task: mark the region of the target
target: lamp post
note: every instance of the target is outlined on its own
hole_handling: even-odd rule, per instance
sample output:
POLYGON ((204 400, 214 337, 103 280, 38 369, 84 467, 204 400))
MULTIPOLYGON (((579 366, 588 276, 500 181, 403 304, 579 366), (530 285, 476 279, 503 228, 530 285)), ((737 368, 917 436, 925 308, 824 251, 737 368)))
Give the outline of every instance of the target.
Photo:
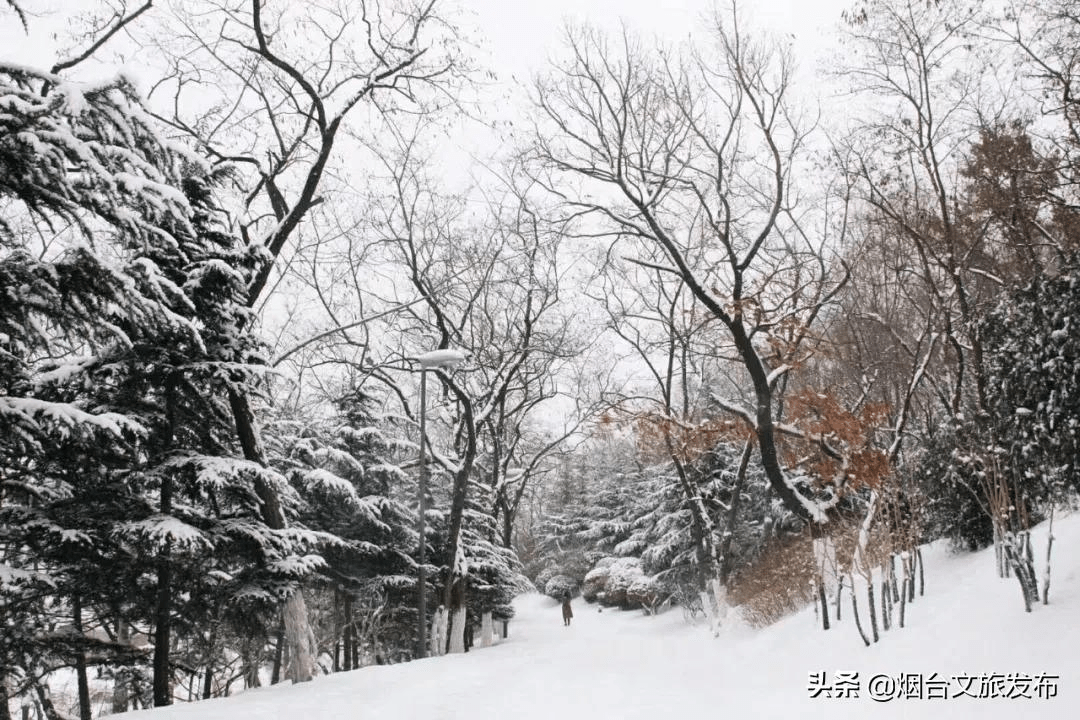
POLYGON ((445 369, 452 368, 466 359, 466 354, 455 350, 435 350, 414 358, 420 365, 420 406, 419 429, 420 433, 417 531, 419 540, 418 565, 418 603, 417 646, 416 653, 418 658, 427 658, 426 545, 426 517, 427 474, 426 459, 426 375, 428 369, 445 369))

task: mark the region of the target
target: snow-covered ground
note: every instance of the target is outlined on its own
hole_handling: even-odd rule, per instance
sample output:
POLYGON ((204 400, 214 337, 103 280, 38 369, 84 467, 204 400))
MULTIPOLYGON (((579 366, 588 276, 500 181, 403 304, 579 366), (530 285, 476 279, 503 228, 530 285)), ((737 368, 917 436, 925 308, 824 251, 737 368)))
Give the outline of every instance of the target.
MULTIPOLYGON (((810 608, 760 632, 731 622, 714 640, 702 625, 688 625, 678 608, 651 619, 637 612, 603 611, 576 599, 573 626, 564 628, 557 602, 537 595, 519 597, 509 639, 494 647, 395 666, 370 667, 294 686, 282 685, 247 692, 234 697, 129 714, 162 720, 236 720, 243 718, 306 720, 398 719, 449 720, 661 720, 667 718, 946 718, 1080 718, 1080 514, 1056 521, 1051 604, 1026 615, 1016 579, 997 579, 991 554, 952 556, 939 544, 926 551, 926 595, 908 607, 907 628, 888 631, 879 643, 866 649, 858 636, 846 600, 841 623, 823 632, 810 608), (834 697, 810 697, 810 673, 824 673, 834 697), (856 690, 858 697, 837 697, 837 674, 858 673, 845 687, 856 690), (883 702, 871 698, 871 692, 905 694, 894 679, 907 679, 911 695, 883 702), (919 678, 923 695, 941 696, 917 700, 919 678), (983 699, 957 696, 965 689, 983 699), (994 691, 1019 697, 989 697, 994 691)), ((1036 552, 1045 556, 1045 526, 1035 533, 1036 552)))

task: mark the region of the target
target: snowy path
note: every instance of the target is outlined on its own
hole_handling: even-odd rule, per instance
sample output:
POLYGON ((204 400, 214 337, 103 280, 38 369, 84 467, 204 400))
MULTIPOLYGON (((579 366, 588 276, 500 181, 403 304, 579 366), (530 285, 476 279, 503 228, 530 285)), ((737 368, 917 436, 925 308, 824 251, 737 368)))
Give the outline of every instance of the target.
MULTIPOLYGON (((1015 580, 997 580, 989 555, 950 557, 939 547, 927 553, 928 593, 909 608, 907 629, 885 632, 882 642, 868 649, 862 646, 845 603, 844 621, 828 633, 819 630, 809 609, 759 633, 734 625, 712 640, 702 626, 687 626, 679 609, 651 619, 636 612, 603 611, 576 599, 573 626, 563 627, 557 602, 536 595, 518 598, 518 617, 511 623, 511 638, 491 648, 395 666, 373 667, 321 678, 307 685, 269 687, 230 698, 138 713, 154 720, 237 720, 241 718, 405 720, 661 720, 665 718, 935 718, 1080 718, 1080 516, 1056 526, 1054 604, 1024 614, 1015 580), (950 681, 953 676, 1018 673, 1022 676, 1059 675, 1056 699, 994 698, 896 699, 884 704, 868 698, 868 680, 876 673, 932 675, 950 681), (807 683, 811 671, 826 671, 831 678, 839 670, 859 672, 859 698, 809 698, 807 683)), ((951 696, 961 684, 949 682, 951 696)), ((1035 548, 1046 547, 1040 535, 1035 548)))

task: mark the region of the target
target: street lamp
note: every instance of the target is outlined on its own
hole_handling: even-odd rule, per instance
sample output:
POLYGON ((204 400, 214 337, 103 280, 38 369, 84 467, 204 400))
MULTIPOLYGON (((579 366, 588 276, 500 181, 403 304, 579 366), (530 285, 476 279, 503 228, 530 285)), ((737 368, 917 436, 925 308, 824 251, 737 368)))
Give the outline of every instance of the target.
POLYGON ((422 658, 427 657, 426 608, 426 558, 425 521, 427 486, 427 474, 425 449, 426 427, 426 372, 430 369, 449 369, 466 360, 466 354, 458 350, 442 349, 422 354, 412 359, 419 363, 421 369, 419 433, 420 437, 418 499, 418 516, 417 527, 419 543, 417 657, 422 658))

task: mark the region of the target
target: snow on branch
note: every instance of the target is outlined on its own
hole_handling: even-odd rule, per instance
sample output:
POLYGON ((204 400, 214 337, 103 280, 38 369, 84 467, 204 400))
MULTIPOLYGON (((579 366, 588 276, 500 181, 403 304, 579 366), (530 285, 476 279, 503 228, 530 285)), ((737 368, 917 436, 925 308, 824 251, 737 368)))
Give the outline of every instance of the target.
POLYGON ((463 363, 468 360, 469 354, 463 351, 454 349, 440 349, 423 353, 410 359, 417 361, 424 370, 431 369, 450 369, 463 363))
POLYGON ((134 540, 147 546, 155 552, 167 548, 184 551, 213 550, 214 546, 210 539, 200 530, 172 516, 155 515, 143 520, 122 523, 113 531, 116 536, 134 540))
POLYGON ((353 484, 328 470, 320 468, 301 471, 298 476, 309 492, 314 492, 334 498, 352 508, 358 507, 360 502, 353 484))
POLYGON ((806 497, 796 486, 796 482, 800 480, 810 480, 804 476, 792 479, 784 472, 783 477, 785 485, 791 490, 792 494, 797 500, 806 512, 810 520, 823 525, 828 523, 829 519, 826 511, 838 502, 838 496, 834 495, 831 503, 825 504, 819 503, 810 498, 806 497))
POLYGON ((251 489, 253 479, 257 477, 274 489, 283 500, 294 498, 294 494, 286 479, 278 472, 255 462, 237 458, 212 456, 188 452, 179 452, 166 459, 159 467, 159 471, 176 471, 192 473, 190 480, 194 485, 217 490, 228 488, 239 489, 247 495, 254 505, 260 501, 251 489))
POLYGON ((195 236, 189 218, 191 209, 179 188, 181 162, 194 159, 164 139, 146 113, 133 83, 122 75, 98 85, 71 83, 51 73, 0 61, 0 132, 6 139, 3 150, 7 186, 21 188, 17 195, 29 211, 48 222, 56 215, 68 221, 89 238, 93 235, 89 215, 94 215, 115 228, 126 230, 132 245, 179 248, 176 238, 195 236))
POLYGON ((723 410, 739 417, 751 428, 757 430, 757 423, 752 413, 748 410, 738 405, 734 402, 713 394, 713 399, 723 410))
POLYGON ((123 437, 126 432, 143 435, 147 432, 143 426, 125 415, 114 413, 93 414, 85 411, 72 404, 53 402, 31 398, 0 396, 0 417, 6 416, 16 424, 29 427, 40 432, 45 430, 44 425, 50 425, 52 430, 65 437, 72 432, 88 428, 103 431, 116 437, 123 437))
POLYGON ((311 554, 301 556, 294 555, 268 563, 267 569, 274 574, 296 579, 302 579, 326 567, 326 563, 322 556, 311 554))
POLYGON ((51 587, 55 587, 55 582, 45 574, 14 567, 0 562, 0 592, 8 593, 21 587, 26 587, 32 585, 44 584, 51 587))
POLYGON ((775 383, 784 375, 792 369, 792 366, 788 364, 783 364, 770 372, 767 378, 767 383, 770 388, 775 386, 775 383))

